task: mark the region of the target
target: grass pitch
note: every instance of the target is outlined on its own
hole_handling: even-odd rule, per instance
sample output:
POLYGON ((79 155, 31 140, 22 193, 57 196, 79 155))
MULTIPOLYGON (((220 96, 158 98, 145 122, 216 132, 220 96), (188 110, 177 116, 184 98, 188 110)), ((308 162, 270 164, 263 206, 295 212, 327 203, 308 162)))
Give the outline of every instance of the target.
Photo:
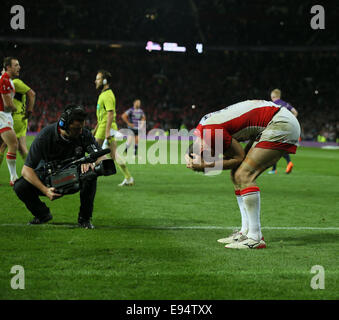
MULTIPOLYGON (((268 248, 264 250, 229 250, 215 240, 231 233, 233 228, 240 225, 240 217, 228 171, 214 177, 209 177, 194 173, 181 165, 128 165, 136 181, 135 187, 121 188, 116 186, 123 178, 120 172, 113 176, 99 178, 93 219, 96 230, 83 230, 76 227, 79 202, 79 194, 73 195, 51 202, 45 198, 55 219, 46 225, 32 226, 26 224, 33 217, 15 195, 8 183, 9 177, 5 160, 0 169, 0 257, 0 299, 109 299, 120 300, 159 299, 163 300, 186 299, 213 300, 244 299, 339 299, 339 284, 338 255, 339 225, 338 219, 339 207, 339 151, 308 148, 299 148, 296 155, 292 156, 295 167, 290 175, 284 174, 285 160, 280 159, 277 175, 262 174, 257 182, 261 190, 262 221, 263 231, 268 248), (15 290, 11 289, 11 267, 19 264, 25 269, 25 290, 15 290), (325 289, 311 289, 311 267, 319 264, 325 269, 325 289)), ((18 173, 23 163, 18 156, 18 173)))

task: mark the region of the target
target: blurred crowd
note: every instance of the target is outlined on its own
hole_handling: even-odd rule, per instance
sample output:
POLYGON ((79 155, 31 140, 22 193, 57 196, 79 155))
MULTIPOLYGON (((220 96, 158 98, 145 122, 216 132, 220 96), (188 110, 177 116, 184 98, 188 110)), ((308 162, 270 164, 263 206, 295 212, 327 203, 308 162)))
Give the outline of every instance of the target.
POLYGON ((37 96, 33 114, 29 122, 29 131, 39 131, 47 124, 57 120, 66 104, 75 103, 83 105, 88 113, 87 127, 93 128, 96 123, 96 113, 97 94, 94 83, 97 71, 103 68, 111 72, 113 77, 112 89, 116 97, 117 120, 119 127, 125 127, 121 117, 122 113, 131 107, 134 99, 140 98, 147 118, 147 129, 160 128, 164 130, 195 127, 203 115, 234 103, 249 99, 263 99, 270 100, 270 91, 278 87, 282 92, 282 99, 287 101, 299 111, 298 119, 302 127, 302 139, 315 141, 319 135, 325 136, 328 141, 336 141, 339 137, 339 109, 336 94, 336 76, 339 72, 339 55, 335 52, 262 52, 234 51, 215 52, 203 54, 166 53, 97 47, 51 45, 47 46, 11 44, 0 50, 0 56, 14 55, 18 58, 22 67, 20 77, 36 92, 37 96))
POLYGON ((98 0, 94 2, 89 0, 68 0, 40 1, 22 0, 17 3, 25 7, 27 27, 19 33, 11 29, 9 21, 11 16, 7 14, 13 4, 13 0, 3 0, 0 13, 0 34, 5 35, 25 37, 63 39, 75 40, 80 39, 145 42, 149 40, 160 42, 166 41, 187 42, 200 42, 218 46, 251 45, 329 45, 338 44, 339 35, 337 26, 338 8, 336 1, 324 1, 317 4, 323 4, 326 14, 326 28, 320 32, 316 32, 310 27, 311 7, 318 3, 313 0, 294 1, 278 0, 273 1, 269 0, 173 0, 169 1, 149 0, 145 1, 135 0, 98 0))

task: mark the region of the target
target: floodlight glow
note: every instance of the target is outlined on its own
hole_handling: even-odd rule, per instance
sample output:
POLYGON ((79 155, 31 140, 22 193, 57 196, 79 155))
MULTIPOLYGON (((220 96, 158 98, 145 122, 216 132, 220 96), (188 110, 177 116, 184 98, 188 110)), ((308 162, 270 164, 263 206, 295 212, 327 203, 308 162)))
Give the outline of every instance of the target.
POLYGON ((110 44, 109 46, 112 48, 120 48, 123 46, 120 44, 110 44))

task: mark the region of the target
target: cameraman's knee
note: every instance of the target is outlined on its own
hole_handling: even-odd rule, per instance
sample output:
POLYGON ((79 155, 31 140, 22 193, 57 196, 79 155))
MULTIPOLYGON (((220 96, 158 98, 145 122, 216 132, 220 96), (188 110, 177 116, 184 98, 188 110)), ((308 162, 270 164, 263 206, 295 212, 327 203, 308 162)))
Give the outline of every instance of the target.
POLYGON ((28 182, 22 177, 15 182, 13 189, 19 198, 21 198, 25 195, 27 190, 27 186, 28 182))

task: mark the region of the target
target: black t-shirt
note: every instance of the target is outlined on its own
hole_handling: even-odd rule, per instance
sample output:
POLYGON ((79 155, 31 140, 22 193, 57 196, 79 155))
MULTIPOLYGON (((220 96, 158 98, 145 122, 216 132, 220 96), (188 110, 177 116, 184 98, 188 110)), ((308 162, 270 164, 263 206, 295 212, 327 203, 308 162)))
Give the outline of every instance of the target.
POLYGON ((44 165, 47 162, 58 160, 65 160, 75 156, 79 158, 84 156, 86 152, 90 153, 96 150, 101 150, 101 147, 98 145, 90 131, 84 128, 80 136, 76 139, 71 139, 67 141, 61 137, 58 131, 58 123, 54 123, 45 127, 36 137, 31 146, 25 162, 25 165, 34 169, 38 169, 44 165))

